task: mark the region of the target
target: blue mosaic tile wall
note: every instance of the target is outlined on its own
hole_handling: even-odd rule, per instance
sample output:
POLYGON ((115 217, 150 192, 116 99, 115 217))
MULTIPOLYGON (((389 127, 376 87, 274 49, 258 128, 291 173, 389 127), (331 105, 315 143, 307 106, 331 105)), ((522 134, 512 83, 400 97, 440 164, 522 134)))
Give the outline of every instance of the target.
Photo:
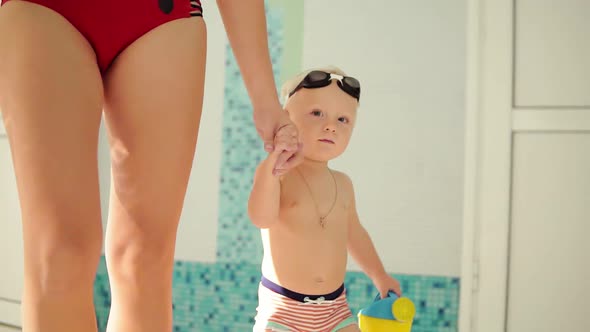
MULTIPOLYGON (((257 291, 260 274, 260 263, 262 255, 262 246, 258 230, 251 225, 246 215, 246 204, 255 167, 265 154, 252 122, 250 103, 234 57, 228 46, 225 76, 225 95, 223 119, 223 150, 221 166, 220 207, 219 205, 217 264, 177 261, 174 268, 173 295, 174 332, 192 332, 251 331, 257 304, 257 291)), ((405 294, 416 303, 417 313, 412 332, 457 332, 459 294, 459 278, 406 275, 394 275, 402 284, 405 294)), ((377 293, 371 282, 363 273, 349 271, 345 280, 349 302, 354 314, 373 301, 377 293)), ((280 74, 280 61, 283 54, 283 34, 282 17, 287 14, 281 6, 267 6, 270 51, 277 81, 280 74)), ((95 283, 95 302, 99 331, 105 331, 110 304, 110 292, 104 257, 100 264, 95 283)))
MULTIPOLYGON (((173 294, 174 332, 190 332, 251 331, 257 306, 257 292, 260 275, 260 265, 245 263, 222 263, 210 264, 178 261, 175 266, 173 282, 174 286, 173 294)), ((401 283, 405 295, 414 300, 417 310, 412 332, 457 332, 459 293, 459 278, 403 275, 394 275, 401 283)), ((355 316, 360 309, 371 303, 377 292, 371 282, 362 272, 348 272, 345 281, 349 303, 355 316)), ((95 285, 95 301, 99 330, 105 331, 110 303, 110 295, 104 259, 101 263, 95 285)))
MULTIPOLYGON (((227 53, 224 96, 223 133, 219 213, 219 222, 217 260, 221 262, 246 262, 257 264, 262 260, 262 244, 259 237, 259 232, 250 222, 247 216, 247 202, 255 169, 266 153, 252 121, 252 110, 249 98, 233 54, 228 46, 227 53)), ((267 9, 267 20, 269 35, 268 39, 275 80, 279 82, 280 61, 282 54, 282 12, 279 8, 267 9)))

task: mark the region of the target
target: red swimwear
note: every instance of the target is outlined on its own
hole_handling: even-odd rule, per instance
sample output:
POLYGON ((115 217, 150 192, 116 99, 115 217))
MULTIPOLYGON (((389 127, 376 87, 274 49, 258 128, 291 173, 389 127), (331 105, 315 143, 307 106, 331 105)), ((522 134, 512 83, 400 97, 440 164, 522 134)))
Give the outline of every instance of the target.
MULTIPOLYGON (((161 25, 180 18, 187 18, 193 16, 202 16, 202 9, 200 0, 101 0, 97 1, 81 0, 23 0, 46 7, 60 14, 72 24, 88 41, 96 53, 98 65, 103 75, 110 66, 114 60, 124 49, 149 31, 161 25)), ((11 0, 0 0, 3 4, 11 0)))

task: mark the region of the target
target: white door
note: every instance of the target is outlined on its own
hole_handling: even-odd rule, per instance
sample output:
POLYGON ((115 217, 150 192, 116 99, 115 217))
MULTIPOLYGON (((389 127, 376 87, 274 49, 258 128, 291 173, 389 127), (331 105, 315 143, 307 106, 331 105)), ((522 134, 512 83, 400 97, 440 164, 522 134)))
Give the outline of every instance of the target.
POLYGON ((465 249, 462 285, 461 332, 521 332, 590 331, 590 240, 590 91, 590 20, 586 17, 590 10, 590 0, 472 0, 470 12, 470 46, 469 104, 466 200, 465 249))
POLYGON ((514 149, 512 212, 510 238, 509 281, 507 331, 516 332, 590 331, 590 305, 587 301, 590 294, 590 201, 590 131, 577 133, 520 133, 515 136, 514 149))

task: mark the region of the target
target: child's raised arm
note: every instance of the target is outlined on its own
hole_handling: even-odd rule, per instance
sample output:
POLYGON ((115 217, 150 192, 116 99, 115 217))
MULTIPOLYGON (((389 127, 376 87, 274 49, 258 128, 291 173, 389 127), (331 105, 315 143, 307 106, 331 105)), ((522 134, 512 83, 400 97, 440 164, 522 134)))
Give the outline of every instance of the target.
POLYGON ((265 160, 260 163, 255 172, 252 190, 250 194, 248 205, 248 214, 253 224, 259 228, 269 228, 278 221, 279 214, 281 185, 279 176, 273 174, 273 168, 281 152, 276 150, 269 154, 265 160))
POLYGON ((303 159, 303 155, 300 153, 291 154, 290 152, 300 150, 302 146, 298 141, 297 135, 293 135, 293 130, 285 126, 279 129, 274 138, 274 149, 268 156, 257 168, 254 177, 254 181, 248 204, 248 214, 253 224, 259 228, 268 228, 278 221, 279 217, 281 185, 280 178, 290 169, 297 166, 303 159), (283 168, 279 169, 274 168, 278 160, 282 160, 283 168))

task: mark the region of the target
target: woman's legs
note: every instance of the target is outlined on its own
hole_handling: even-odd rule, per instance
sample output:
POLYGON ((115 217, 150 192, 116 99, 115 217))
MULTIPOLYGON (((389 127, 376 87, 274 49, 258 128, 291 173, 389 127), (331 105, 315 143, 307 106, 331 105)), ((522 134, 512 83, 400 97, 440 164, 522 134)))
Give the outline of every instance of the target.
POLYGON ((100 254, 102 237, 97 162, 98 131, 103 100, 101 79, 93 51, 84 38, 62 17, 49 9, 26 2, 13 1, 0 8, 0 107, 9 138, 19 194, 23 225, 25 268, 24 292, 22 301, 24 331, 63 332, 78 332, 97 331, 93 304, 93 283, 100 254))
POLYGON ((202 18, 188 18, 173 21, 154 29, 136 41, 120 55, 105 77, 106 118, 111 146, 112 176, 109 223, 107 228, 106 255, 112 294, 112 306, 107 330, 115 332, 122 331, 160 332, 172 330, 172 275, 177 227, 183 204, 194 155, 202 106, 206 48, 206 29, 202 18))

